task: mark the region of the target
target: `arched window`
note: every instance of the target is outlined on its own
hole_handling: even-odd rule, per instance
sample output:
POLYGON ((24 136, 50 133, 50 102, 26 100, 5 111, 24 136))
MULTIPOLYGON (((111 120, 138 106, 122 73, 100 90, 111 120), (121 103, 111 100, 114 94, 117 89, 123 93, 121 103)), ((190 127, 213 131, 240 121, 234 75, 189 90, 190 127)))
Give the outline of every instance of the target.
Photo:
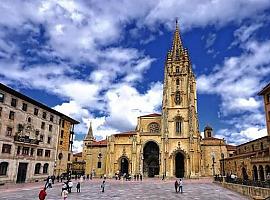
POLYGON ((58 158, 60 161, 63 157, 63 154, 61 153, 59 153, 58 158))
POLYGON ((254 165, 253 168, 253 180, 256 181, 258 180, 258 171, 256 165, 254 165))
POLYGON ((264 170, 262 165, 260 165, 259 168, 259 175, 260 181, 264 181, 265 180, 264 175, 264 170))
POLYGON ((43 173, 46 174, 48 173, 48 169, 49 165, 48 163, 45 163, 43 167, 43 173))
POLYGON ((182 121, 181 117, 176 117, 175 120, 175 130, 176 134, 181 134, 182 130, 182 121))
POLYGON ((31 123, 31 117, 28 117, 28 122, 31 123))
POLYGON ((0 175, 4 176, 7 175, 8 163, 9 162, 1 162, 0 165, 0 175))
POLYGON ((160 128, 158 123, 154 122, 153 122, 149 124, 148 127, 149 132, 153 133, 157 133, 160 132, 160 128))
POLYGON ((181 103, 181 96, 180 91, 176 91, 175 96, 175 104, 178 105, 181 103))
POLYGON ((38 162, 35 166, 35 174, 40 174, 40 172, 41 164, 39 163, 38 162))
POLYGON ((176 85, 179 85, 180 83, 179 79, 176 79, 176 85))

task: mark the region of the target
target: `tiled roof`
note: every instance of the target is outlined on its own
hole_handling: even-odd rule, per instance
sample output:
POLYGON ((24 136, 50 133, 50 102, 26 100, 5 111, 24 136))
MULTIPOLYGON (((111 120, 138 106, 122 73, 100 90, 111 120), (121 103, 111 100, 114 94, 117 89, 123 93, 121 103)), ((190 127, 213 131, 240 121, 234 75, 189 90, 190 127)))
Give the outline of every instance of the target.
POLYGON ((266 91, 270 89, 270 82, 257 94, 259 95, 263 95, 267 92, 266 91))
POLYGON ((73 156, 83 157, 82 156, 82 152, 77 153, 73 154, 73 156))
POLYGON ((153 113, 151 114, 140 116, 141 117, 155 117, 160 116, 162 115, 157 113, 153 113))
POLYGON ((229 150, 234 150, 232 151, 236 150, 236 146, 232 145, 226 145, 228 151, 229 150))
POLYGON ((103 140, 97 141, 93 141, 93 145, 98 146, 108 145, 107 144, 107 140, 105 139, 103 140))

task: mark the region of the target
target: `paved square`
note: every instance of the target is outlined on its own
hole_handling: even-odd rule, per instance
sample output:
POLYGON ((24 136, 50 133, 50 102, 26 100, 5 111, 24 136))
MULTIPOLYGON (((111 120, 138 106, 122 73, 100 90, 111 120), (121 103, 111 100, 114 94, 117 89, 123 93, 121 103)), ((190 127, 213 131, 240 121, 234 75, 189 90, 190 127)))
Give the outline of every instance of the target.
MULTIPOLYGON (((243 200, 248 198, 212 183, 211 181, 202 179, 198 180, 184 180, 184 193, 182 194, 174 192, 174 180, 163 181, 156 179, 146 179, 142 182, 138 181, 126 181, 106 180, 106 184, 105 193, 101 193, 101 189, 100 187, 102 180, 100 179, 96 179, 91 181, 84 181, 82 184, 81 193, 76 193, 74 187, 72 193, 68 196, 68 200, 93 199, 122 199, 126 200, 139 199, 149 199, 147 200, 162 199, 170 200, 173 199, 189 199, 216 200, 220 199, 237 200, 243 200)), ((38 199, 38 195, 39 191, 42 186, 40 182, 33 184, 25 184, 23 188, 18 188, 19 186, 7 188, 8 189, 0 188, 0 200, 15 200, 19 199, 30 200, 38 199)), ((61 199, 61 183, 56 183, 53 188, 47 190, 47 200, 57 200, 61 199)), ((76 181, 72 182, 76 185, 76 181)))

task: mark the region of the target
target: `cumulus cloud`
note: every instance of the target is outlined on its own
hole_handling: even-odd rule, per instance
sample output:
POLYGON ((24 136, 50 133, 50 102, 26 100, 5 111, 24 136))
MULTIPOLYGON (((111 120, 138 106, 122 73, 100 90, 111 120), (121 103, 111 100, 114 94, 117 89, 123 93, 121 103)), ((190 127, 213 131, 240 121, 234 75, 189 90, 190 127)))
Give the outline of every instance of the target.
MULTIPOLYGON (((206 1, 202 2, 197 0, 187 1, 166 0, 156 1, 152 0, 148 1, 141 0, 135 1, 107 1, 104 7, 104 1, 92 1, 44 0, 42 1, 6 1, 0 5, 0 73, 1 81, 16 86, 34 89, 38 89, 55 94, 64 101, 54 108, 81 121, 77 129, 81 133, 86 133, 90 120, 92 120, 95 134, 102 137, 122 130, 134 128, 138 115, 154 112, 158 112, 161 104, 162 86, 159 82, 153 83, 145 92, 140 92, 137 88, 142 79, 144 74, 151 66, 155 59, 138 49, 119 44, 131 36, 143 44, 153 40, 156 34, 161 34, 159 27, 163 26, 169 29, 173 27, 171 22, 178 16, 182 29, 186 30, 196 27, 203 27, 207 25, 216 25, 221 26, 231 22, 239 22, 244 19, 253 17, 270 7, 268 0, 256 1, 251 0, 227 1, 206 1), (146 39, 141 37, 146 29, 150 32, 146 39), (126 29, 129 24, 133 24, 132 30, 126 33, 126 29)), ((268 73, 267 68, 257 62, 261 60, 268 64, 264 57, 270 53, 266 44, 255 42, 250 42, 245 46, 246 52, 244 56, 229 58, 224 62, 224 67, 220 66, 221 70, 210 75, 214 76, 200 76, 198 85, 201 92, 206 92, 206 88, 216 88, 214 92, 220 94, 224 100, 221 108, 229 108, 224 113, 235 110, 236 105, 242 105, 241 110, 258 108, 257 100, 251 96, 256 88, 262 82, 257 77, 247 80, 244 75, 248 73, 268 73), (221 78, 231 76, 228 80, 221 78), (242 96, 238 95, 239 91, 243 92, 242 96), (249 67, 255 64, 256 68, 249 67), (237 71, 235 66, 240 66, 237 71)), ((259 28, 258 26, 245 31, 245 38, 249 38, 252 31, 259 28)), ((81 142, 77 141, 73 144, 77 149, 81 149, 81 142)), ((215 40, 213 35, 207 43, 210 47, 215 40)))

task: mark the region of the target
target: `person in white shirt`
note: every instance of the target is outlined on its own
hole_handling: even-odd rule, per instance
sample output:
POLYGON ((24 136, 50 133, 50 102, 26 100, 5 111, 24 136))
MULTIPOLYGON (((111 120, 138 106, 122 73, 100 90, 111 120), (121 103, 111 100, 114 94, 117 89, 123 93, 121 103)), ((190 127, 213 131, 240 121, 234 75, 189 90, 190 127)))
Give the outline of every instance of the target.
POLYGON ((181 178, 180 177, 179 184, 179 192, 183 193, 183 182, 181 178))

